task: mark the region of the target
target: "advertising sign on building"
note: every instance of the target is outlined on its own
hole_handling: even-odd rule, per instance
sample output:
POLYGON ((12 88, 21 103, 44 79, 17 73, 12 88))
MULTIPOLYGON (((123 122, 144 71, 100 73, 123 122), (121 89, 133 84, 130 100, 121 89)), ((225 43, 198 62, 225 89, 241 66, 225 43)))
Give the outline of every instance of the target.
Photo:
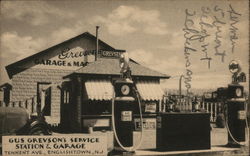
POLYGON ((145 106, 145 112, 155 113, 156 111, 156 103, 146 103, 145 106))
POLYGON ((35 65, 36 66, 32 68, 43 68, 45 67, 49 69, 66 69, 73 70, 78 68, 83 67, 86 65, 86 61, 91 62, 95 61, 94 60, 94 55, 85 49, 82 48, 78 46, 77 47, 71 48, 66 48, 62 50, 61 50, 60 54, 55 56, 51 58, 42 58, 44 57, 34 59, 33 62, 35 65), (87 59, 83 57, 88 57, 87 59))
MULTIPOLYGON (((154 118, 143 118, 143 130, 155 130, 156 128, 156 119, 154 118)), ((135 126, 135 130, 140 131, 141 129, 141 123, 140 118, 135 118, 134 120, 135 126)))

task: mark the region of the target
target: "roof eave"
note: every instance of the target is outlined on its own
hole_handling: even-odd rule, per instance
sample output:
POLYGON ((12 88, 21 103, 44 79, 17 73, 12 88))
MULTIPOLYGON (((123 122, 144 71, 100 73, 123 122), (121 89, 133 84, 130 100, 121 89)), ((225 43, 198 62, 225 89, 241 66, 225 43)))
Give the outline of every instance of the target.
MULTIPOLYGON (((74 72, 70 74, 63 77, 63 79, 69 78, 74 76, 78 76, 76 75, 81 76, 85 75, 90 76, 118 76, 121 74, 101 74, 87 73, 78 73, 74 72)), ((155 78, 164 79, 168 79, 171 77, 167 75, 163 76, 165 75, 159 76, 154 76, 140 75, 132 75, 132 77, 140 77, 155 78)))

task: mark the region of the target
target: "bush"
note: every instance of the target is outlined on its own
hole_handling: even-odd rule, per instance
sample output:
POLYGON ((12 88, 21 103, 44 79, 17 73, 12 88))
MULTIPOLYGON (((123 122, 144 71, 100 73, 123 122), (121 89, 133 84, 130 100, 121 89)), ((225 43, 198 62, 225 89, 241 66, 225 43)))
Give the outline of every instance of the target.
POLYGON ((216 126, 219 128, 225 128, 225 119, 223 114, 222 113, 218 114, 218 115, 216 119, 216 126))

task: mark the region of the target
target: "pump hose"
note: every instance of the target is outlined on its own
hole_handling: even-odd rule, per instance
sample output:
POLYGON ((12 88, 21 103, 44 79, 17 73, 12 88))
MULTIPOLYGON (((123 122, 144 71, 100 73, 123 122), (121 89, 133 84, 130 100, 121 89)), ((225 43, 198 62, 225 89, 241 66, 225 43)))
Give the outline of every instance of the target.
POLYGON ((138 145, 134 148, 133 147, 127 148, 129 147, 124 147, 121 143, 117 135, 115 124, 114 110, 115 98, 115 92, 113 89, 112 105, 112 126, 114 133, 115 138, 119 146, 124 150, 128 152, 131 152, 136 150, 141 145, 143 136, 142 134, 143 132, 143 126, 142 115, 141 104, 138 91, 136 89, 136 95, 138 100, 139 106, 140 115, 141 125, 141 130, 140 141, 138 145))
MULTIPOLYGON (((246 124, 246 127, 247 131, 246 129, 247 133, 246 138, 247 138, 245 142, 243 143, 237 141, 233 136, 229 128, 227 119, 227 115, 225 114, 226 106, 224 102, 224 111, 223 112, 225 113, 223 113, 225 120, 226 121, 224 121, 228 132, 233 141, 238 144, 242 146, 243 146, 247 145, 249 138, 249 129, 247 116, 245 120, 246 124)), ((245 108, 246 110, 245 111, 247 112, 247 104, 245 101, 245 108)))

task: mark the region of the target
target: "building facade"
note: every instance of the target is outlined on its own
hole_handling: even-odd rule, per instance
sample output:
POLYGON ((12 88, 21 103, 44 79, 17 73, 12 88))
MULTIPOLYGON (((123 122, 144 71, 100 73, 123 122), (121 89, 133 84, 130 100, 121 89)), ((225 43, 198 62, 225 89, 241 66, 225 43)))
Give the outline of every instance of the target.
MULTIPOLYGON (((14 106, 18 105, 27 108, 32 113, 36 112, 37 97, 41 96, 42 104, 42 109, 46 118, 47 122, 53 125, 62 125, 66 130, 66 126, 70 131, 79 132, 89 127, 97 127, 95 129, 110 128, 111 108, 111 103, 113 88, 112 82, 116 79, 120 77, 119 58, 120 54, 125 50, 117 50, 99 39, 98 53, 96 56, 96 37, 87 32, 26 58, 5 67, 12 82, 12 92, 11 101, 9 105, 14 106), (40 93, 44 93, 42 97, 40 93)), ((146 114, 155 113, 161 110, 161 102, 163 93, 160 87, 160 79, 166 79, 170 77, 158 72, 142 66, 133 60, 131 60, 130 65, 132 72, 132 78, 135 82, 143 103, 143 109, 146 114)))

